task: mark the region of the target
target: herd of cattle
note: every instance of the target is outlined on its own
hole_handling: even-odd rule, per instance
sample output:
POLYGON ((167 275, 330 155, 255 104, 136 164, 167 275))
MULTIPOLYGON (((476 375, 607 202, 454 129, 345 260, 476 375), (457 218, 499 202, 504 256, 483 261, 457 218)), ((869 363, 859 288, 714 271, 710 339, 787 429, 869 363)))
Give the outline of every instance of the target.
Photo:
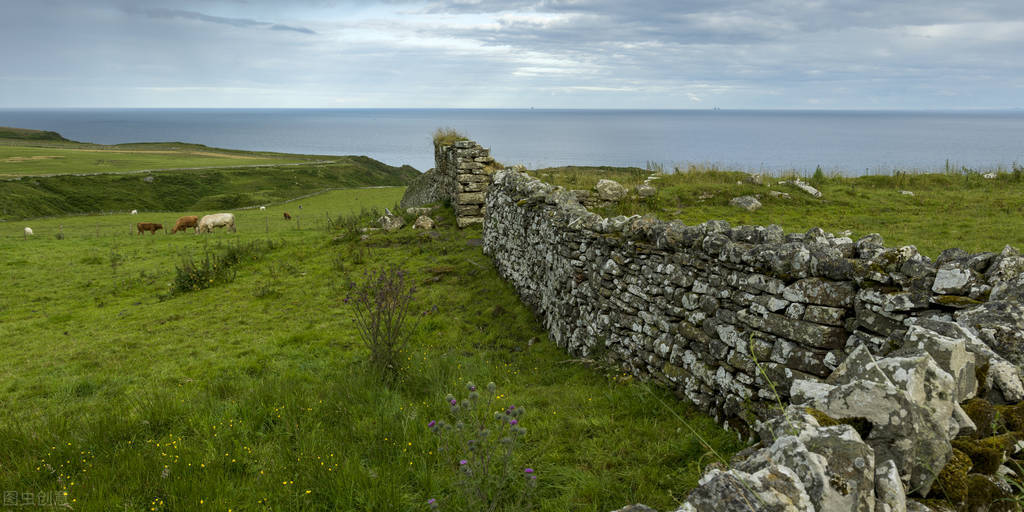
MULTIPOLYGON (((235 218, 233 213, 219 213, 206 215, 201 218, 197 216, 183 216, 178 219, 171 231, 172 234, 191 228, 194 233, 210 233, 216 228, 225 228, 231 232, 235 232, 235 218)), ((149 231, 151 235, 165 228, 161 223, 140 222, 135 225, 139 235, 149 231)), ((29 227, 24 227, 24 233, 26 237, 33 235, 33 230, 29 227)), ((283 219, 291 220, 291 215, 287 212, 283 212, 283 219)), ((138 215, 138 210, 131 210, 130 215, 138 215)), ((259 210, 266 210, 262 205, 259 210)))
MULTIPOLYGON (((179 232, 183 232, 190 228, 197 233, 206 233, 211 232, 216 228, 224 227, 231 232, 235 232, 235 216, 231 213, 220 213, 216 214, 205 215, 201 219, 197 216, 184 216, 179 218, 172 229, 171 234, 179 232)), ((142 234, 146 232, 153 234, 164 229, 163 225, 158 223, 144 222, 136 223, 138 234, 142 234)))

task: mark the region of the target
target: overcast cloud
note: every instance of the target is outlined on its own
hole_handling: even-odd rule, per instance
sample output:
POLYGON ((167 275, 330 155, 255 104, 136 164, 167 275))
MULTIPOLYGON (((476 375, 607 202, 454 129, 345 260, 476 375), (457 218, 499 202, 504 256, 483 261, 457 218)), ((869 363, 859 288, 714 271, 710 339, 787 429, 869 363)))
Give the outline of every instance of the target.
POLYGON ((1024 107, 1024 4, 1019 0, 935 0, 908 2, 876 0, 584 0, 290 1, 254 0, 178 1, 0 0, 0 107, 311 107, 776 108, 940 109, 1024 107))

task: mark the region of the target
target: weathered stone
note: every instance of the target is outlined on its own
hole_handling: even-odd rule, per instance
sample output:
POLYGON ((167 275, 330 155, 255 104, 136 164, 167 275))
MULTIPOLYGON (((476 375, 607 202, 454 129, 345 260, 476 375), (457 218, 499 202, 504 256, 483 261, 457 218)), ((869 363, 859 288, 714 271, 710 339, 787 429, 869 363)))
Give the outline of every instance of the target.
POLYGON ((856 291, 854 283, 846 281, 842 282, 836 282, 818 278, 810 278, 797 281, 783 290, 783 297, 792 302, 800 302, 835 307, 852 307, 856 291))
POLYGON ((847 336, 845 329, 792 319, 773 313, 767 313, 763 315, 755 315, 746 310, 741 310, 736 314, 739 320, 756 329, 761 330, 814 347, 828 349, 840 348, 844 346, 847 336))
POLYGON ((844 317, 846 313, 846 309, 829 307, 828 306, 808 305, 802 317, 803 320, 816 323, 835 326, 842 326, 844 317))
POLYGON ((642 183, 636 186, 635 190, 638 197, 643 199, 653 197, 657 195, 657 189, 651 185, 647 183, 642 183))
POLYGON ((754 211, 762 207, 762 205, 754 196, 739 196, 730 200, 729 204, 743 209, 749 211, 754 211))
POLYGON ((400 216, 388 213, 378 219, 378 223, 382 229, 388 232, 396 231, 405 225, 405 220, 400 216))
POLYGON ((626 189, 622 185, 615 181, 607 179, 600 179, 594 187, 597 194, 600 199, 606 201, 618 201, 625 197, 627 193, 626 189))
POLYGON ((960 402, 974 397, 977 389, 977 379, 975 373, 975 355, 967 351, 964 341, 945 336, 917 325, 912 325, 908 330, 900 353, 927 352, 942 369, 953 377, 956 389, 955 395, 955 401, 960 402))
POLYGON ((1009 361, 1019 366, 1024 366, 1024 305, 1019 303, 1003 301, 991 301, 982 305, 957 312, 955 316, 957 323, 965 327, 978 337, 995 352, 1009 361))
POLYGON ((880 462, 876 462, 875 471, 875 512, 904 512, 907 506, 906 493, 898 471, 894 462, 890 459, 880 462))
POLYGON ((420 215, 415 221, 413 225, 413 229, 420 229, 429 230, 433 229, 435 224, 433 220, 425 215, 420 215))
POLYGON ((482 224, 484 221, 484 217, 459 217, 456 219, 457 227, 464 228, 474 224, 482 224))
POLYGON ((485 200, 485 193, 481 192, 473 192, 471 193, 461 193, 457 194, 456 199, 456 204, 484 204, 485 200))
POLYGON ((735 510, 756 510, 760 512, 812 512, 816 510, 798 476, 790 469, 784 466, 772 465, 750 474, 737 470, 722 471, 714 468, 700 479, 699 486, 690 493, 683 505, 677 512, 719 512, 735 510))

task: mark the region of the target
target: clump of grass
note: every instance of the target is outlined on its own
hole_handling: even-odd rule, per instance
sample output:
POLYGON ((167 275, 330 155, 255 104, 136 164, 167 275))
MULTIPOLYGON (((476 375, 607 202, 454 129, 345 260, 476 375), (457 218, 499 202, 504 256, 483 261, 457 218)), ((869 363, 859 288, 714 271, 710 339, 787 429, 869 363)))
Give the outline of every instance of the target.
POLYGON ((171 284, 173 293, 183 293, 205 289, 219 283, 228 283, 234 280, 236 273, 233 267, 245 260, 256 257, 265 251, 274 250, 278 246, 270 241, 254 241, 249 243, 228 244, 219 254, 206 251, 202 259, 197 261, 190 255, 185 255, 175 268, 175 277, 171 284))
POLYGON ((462 140, 469 140, 467 136, 450 127, 441 127, 436 129, 433 135, 433 142, 435 146, 445 146, 454 144, 454 142, 462 140))

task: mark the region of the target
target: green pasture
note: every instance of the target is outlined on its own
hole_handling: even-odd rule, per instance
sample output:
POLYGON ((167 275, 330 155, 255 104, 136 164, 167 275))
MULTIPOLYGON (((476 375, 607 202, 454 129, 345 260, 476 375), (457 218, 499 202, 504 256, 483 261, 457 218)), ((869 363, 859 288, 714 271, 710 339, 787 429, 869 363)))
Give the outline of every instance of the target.
MULTIPOLYGON (((1000 251, 1005 245, 1024 246, 1024 168, 996 171, 994 180, 985 178, 984 173, 965 169, 953 169, 938 173, 903 173, 850 177, 819 174, 802 178, 823 193, 822 199, 814 198, 794 186, 781 184, 798 176, 764 177, 761 185, 747 183, 748 173, 701 166, 691 166, 663 175, 652 182, 658 191, 656 198, 644 200, 628 199, 613 207, 600 210, 605 215, 651 214, 666 220, 679 220, 689 225, 715 219, 727 221, 734 225, 756 225, 779 224, 787 233, 802 232, 817 227, 836 234, 849 230, 854 240, 871 233, 880 233, 888 246, 914 245, 924 254, 934 258, 944 249, 958 247, 971 252, 1000 251), (755 194, 764 207, 752 212, 728 204, 731 198, 755 194), (772 191, 789 194, 789 198, 773 197, 772 191)), ((532 171, 540 179, 572 189, 590 189, 600 177, 614 179, 631 189, 653 173, 640 168, 596 168, 565 167, 532 171)))
POLYGON ((355 218, 362 211, 394 205, 402 187, 334 191, 257 210, 236 210, 238 233, 128 235, 133 222, 159 222, 169 227, 178 216, 212 211, 141 212, 137 215, 83 215, 0 223, 0 398, 0 489, 38 500, 65 499, 74 510, 325 510, 428 510, 427 499, 436 498, 445 510, 461 510, 452 460, 440 457, 427 422, 444 417, 446 393, 464 396, 466 381, 497 383, 500 406, 515 404, 526 408, 520 422, 529 432, 514 465, 536 469, 538 510, 606 511, 640 501, 665 510, 678 504, 695 484, 702 467, 743 447, 737 439, 681 401, 608 368, 573 361, 547 338, 544 330, 472 240, 481 237, 479 229, 456 230, 450 212, 435 212, 440 228, 429 234, 407 228, 395 233, 371 232, 365 240, 355 228, 371 225, 371 213, 355 218), (407 269, 416 288, 412 307, 418 321, 399 382, 384 387, 365 366, 366 353, 343 300, 349 280, 392 263, 407 269), (234 281, 199 291, 172 294, 174 270, 186 258, 260 240, 263 248, 235 268, 234 281), (36 235, 25 239, 23 227, 31 226, 36 235))
POLYGON ((78 148, 58 147, 41 147, 0 144, 0 178, 38 175, 103 173, 184 168, 242 166, 292 163, 309 161, 310 157, 295 155, 274 155, 227 151, 195 145, 163 145, 148 147, 138 145, 128 146, 91 146, 78 148))

